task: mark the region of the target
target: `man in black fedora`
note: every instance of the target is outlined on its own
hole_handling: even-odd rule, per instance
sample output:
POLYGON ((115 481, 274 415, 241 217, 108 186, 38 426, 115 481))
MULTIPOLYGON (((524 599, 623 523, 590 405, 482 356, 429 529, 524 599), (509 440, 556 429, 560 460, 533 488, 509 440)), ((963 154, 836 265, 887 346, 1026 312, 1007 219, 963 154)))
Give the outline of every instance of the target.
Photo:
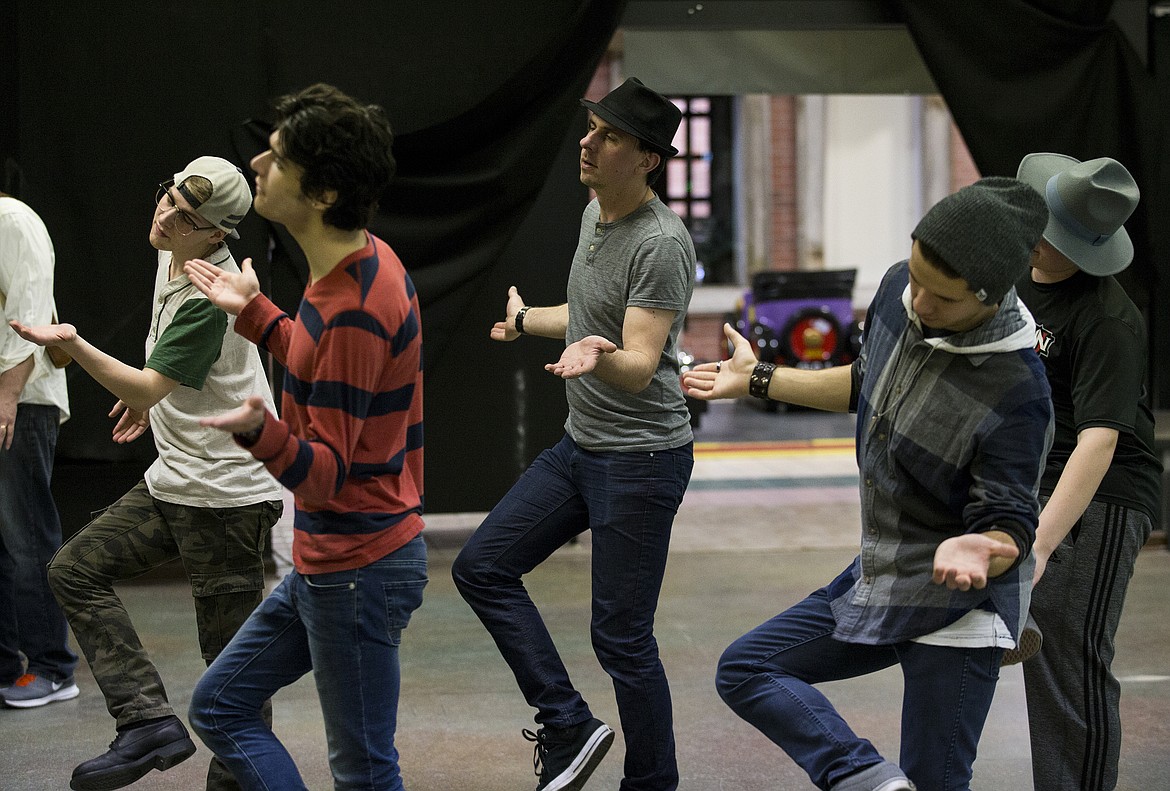
POLYGON ((631 78, 598 102, 581 101, 590 110, 587 131, 581 141, 580 180, 597 194, 584 211, 579 242, 568 279, 566 304, 546 307, 527 306, 515 287, 509 289, 505 318, 492 327, 491 338, 509 342, 525 334, 558 339, 566 345, 560 359, 544 368, 565 379, 569 409, 565 437, 538 457, 467 542, 452 568, 457 587, 492 635, 542 727, 524 734, 535 743, 540 791, 581 789, 612 742, 614 730, 596 718, 578 693, 521 578, 581 532, 592 531, 592 642, 602 667, 612 677, 626 745, 623 791, 672 791, 678 784, 670 695, 653 632, 654 615, 665 568, 672 522, 691 475, 694 441, 679 379, 676 344, 695 282, 695 251, 685 226, 650 187, 677 151, 671 143, 682 116, 675 104, 631 78))
POLYGON ((1098 158, 1082 162, 1061 154, 1033 153, 1021 160, 1017 176, 1045 196, 1051 216, 1033 255, 1030 276, 1017 285, 1019 294, 1036 319, 1036 346, 1052 388, 1056 430, 1041 482, 1042 507, 1033 552, 1037 560, 1030 614, 1040 631, 1026 632, 1021 646, 1040 652, 1024 663, 1035 790, 1076 788, 1110 791, 1116 786, 1121 737, 1119 709, 1120 685, 1111 670, 1115 636, 1136 558, 1160 514, 1160 463, 1153 446, 1153 421, 1146 394, 1147 338, 1141 313, 1113 276, 1129 266, 1135 249, 1123 225, 1139 203, 1139 190, 1130 173, 1116 159, 1098 158))

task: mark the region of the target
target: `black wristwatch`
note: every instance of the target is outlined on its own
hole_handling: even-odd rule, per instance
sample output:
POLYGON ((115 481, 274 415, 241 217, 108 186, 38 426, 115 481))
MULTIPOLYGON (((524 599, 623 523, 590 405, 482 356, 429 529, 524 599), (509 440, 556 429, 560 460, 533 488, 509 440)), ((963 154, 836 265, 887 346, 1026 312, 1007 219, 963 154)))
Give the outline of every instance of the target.
POLYGON ((515 315, 514 320, 514 324, 516 331, 520 334, 525 334, 523 327, 524 316, 531 306, 525 305, 520 308, 515 315))

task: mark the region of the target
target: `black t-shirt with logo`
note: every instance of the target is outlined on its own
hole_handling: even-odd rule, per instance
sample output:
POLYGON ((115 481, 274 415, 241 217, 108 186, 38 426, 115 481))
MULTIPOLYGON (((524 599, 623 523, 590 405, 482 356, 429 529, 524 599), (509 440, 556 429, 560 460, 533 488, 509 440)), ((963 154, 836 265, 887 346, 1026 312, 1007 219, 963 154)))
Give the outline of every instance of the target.
POLYGON ((1148 514, 1156 527, 1160 520, 1161 464, 1154 451, 1154 421, 1147 403, 1146 385, 1147 348, 1145 324, 1136 306, 1113 277, 1096 277, 1080 272, 1056 284, 1035 283, 1028 277, 1017 284, 1018 292, 1037 322, 1037 350, 1045 366, 1052 389, 1055 418, 1055 436, 1041 484, 1042 493, 1051 494, 1076 444, 1078 432, 1091 426, 1118 429, 1119 437, 1113 461, 1093 499, 1140 509, 1148 514))

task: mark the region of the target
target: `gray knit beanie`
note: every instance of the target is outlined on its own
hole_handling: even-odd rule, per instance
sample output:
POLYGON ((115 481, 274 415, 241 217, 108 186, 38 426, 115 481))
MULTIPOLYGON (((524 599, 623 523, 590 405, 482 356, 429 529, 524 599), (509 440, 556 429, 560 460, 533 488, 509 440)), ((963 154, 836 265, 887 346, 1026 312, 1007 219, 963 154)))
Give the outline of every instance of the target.
POLYGON ((1038 192, 1020 180, 1004 177, 987 177, 944 198, 929 210, 912 233, 912 238, 930 247, 951 268, 963 278, 979 300, 986 305, 996 305, 1028 270, 1033 249, 1039 241, 1048 221, 1048 207, 1038 192))

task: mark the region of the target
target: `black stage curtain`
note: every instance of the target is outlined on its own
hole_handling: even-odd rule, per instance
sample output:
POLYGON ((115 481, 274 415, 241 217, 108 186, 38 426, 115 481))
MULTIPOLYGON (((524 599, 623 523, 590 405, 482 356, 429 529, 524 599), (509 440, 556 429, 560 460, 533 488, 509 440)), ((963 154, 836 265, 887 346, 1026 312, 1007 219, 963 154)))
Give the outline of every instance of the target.
MULTIPOLYGON (((302 0, 216 0, 195 4, 164 0, 88 6, 15 0, 0 17, 6 24, 3 86, 16 85, 16 102, 5 99, 0 140, 24 170, 25 198, 45 219, 56 245, 58 312, 100 348, 134 365, 141 365, 156 260, 146 238, 156 185, 199 154, 218 154, 245 166, 265 139, 272 98, 320 80, 385 107, 395 128, 399 173, 371 229, 394 246, 412 274, 422 299, 426 374, 426 486, 428 511, 489 509, 541 447, 558 438, 566 411, 562 383, 539 367, 561 353, 556 342, 492 343, 487 330, 503 312, 507 286, 514 283, 533 304, 560 303, 587 193, 577 180, 576 143, 584 128, 585 112, 578 104, 623 12, 624 0, 531 0, 319 3, 302 0)), ((140 472, 154 455, 149 440, 118 447, 109 440, 111 397, 75 366, 69 370, 73 417, 63 428, 58 451, 61 460, 119 464, 140 472)), ((305 279, 303 260, 288 238, 277 233, 252 213, 232 246, 237 258, 254 257, 265 289, 286 309, 295 310, 305 279)))
MULTIPOLYGON (((562 384, 539 368, 559 353, 554 342, 490 343, 486 331, 502 311, 506 287, 514 282, 533 305, 560 302, 585 192, 576 181, 575 153, 585 114, 576 104, 624 11, 624 0, 503 0, 480 4, 449 0, 412 3, 363 0, 332 6, 300 0, 209 0, 195 5, 166 0, 92 6, 14 0, 0 7, 0 155, 20 162, 24 198, 44 217, 57 245, 59 313, 101 348, 133 364, 141 364, 154 267, 146 236, 155 185, 200 153, 220 154, 245 166, 262 142, 272 97, 323 80, 386 107, 397 131, 400 174, 372 228, 395 246, 415 278, 425 307, 427 503, 432 512, 489 508, 538 450, 558 437, 565 410, 562 384)), ((977 4, 896 1, 983 174, 1011 174, 1028 151, 1053 150, 1084 158, 1110 154, 1130 167, 1143 191, 1143 203, 1128 225, 1138 253, 1122 281, 1150 316, 1155 360, 1170 350, 1161 272, 1169 252, 1167 217, 1165 108, 1157 105, 1151 80, 1119 30, 1107 20, 1111 2, 988 0, 977 4)), ((94 462, 88 479, 119 463, 139 473, 153 453, 147 441, 118 447, 109 440, 111 397, 74 366, 69 375, 74 417, 64 426, 58 451, 63 459, 94 462)), ((256 258, 265 289, 291 311, 304 283, 303 261, 283 237, 252 215, 234 252, 256 258)))
POLYGON ((1165 274, 1170 263, 1170 231, 1167 227, 1168 193, 1166 107, 1159 104, 1155 81, 1118 27, 1108 19, 1113 0, 984 0, 980 2, 923 2, 896 0, 908 27, 982 174, 1014 176, 1021 157, 1035 151, 1064 153, 1082 160, 1109 155, 1123 163, 1133 174, 1143 195, 1138 208, 1126 226, 1135 244, 1135 262, 1118 277, 1149 320, 1154 402, 1168 403, 1165 366, 1160 364, 1170 350, 1170 311, 1165 303, 1165 274))

